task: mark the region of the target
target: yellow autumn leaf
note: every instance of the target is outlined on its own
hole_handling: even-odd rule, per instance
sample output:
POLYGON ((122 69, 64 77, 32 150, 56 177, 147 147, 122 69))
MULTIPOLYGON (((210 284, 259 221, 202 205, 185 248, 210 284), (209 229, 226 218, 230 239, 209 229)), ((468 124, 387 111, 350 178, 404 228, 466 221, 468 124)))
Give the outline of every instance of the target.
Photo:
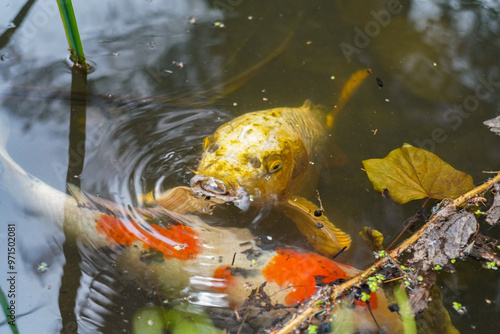
POLYGON ((372 251, 378 251, 382 249, 383 249, 382 243, 384 238, 381 232, 378 231, 369 227, 363 227, 363 228, 359 233, 360 236, 363 240, 369 247, 372 251))
POLYGON ((420 199, 428 197, 437 199, 454 198, 472 189, 474 185, 470 175, 455 169, 451 166, 432 153, 405 143, 402 147, 392 151, 384 159, 374 159, 364 160, 363 164, 369 178, 373 185, 375 190, 384 194, 384 196, 392 198, 396 203, 403 204, 412 200, 420 199))

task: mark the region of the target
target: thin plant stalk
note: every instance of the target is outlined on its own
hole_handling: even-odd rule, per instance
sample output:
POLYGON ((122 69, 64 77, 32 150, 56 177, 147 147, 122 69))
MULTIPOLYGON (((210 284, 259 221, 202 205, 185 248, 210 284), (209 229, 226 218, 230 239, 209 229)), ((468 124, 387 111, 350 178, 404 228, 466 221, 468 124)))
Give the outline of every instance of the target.
POLYGON ((19 334, 16 323, 17 320, 11 320, 9 321, 10 312, 9 311, 9 303, 6 297, 3 292, 2 288, 0 286, 0 304, 3 310, 7 320, 7 322, 9 325, 13 334, 19 334))
POLYGON ((79 33, 78 27, 71 0, 57 0, 58 5, 63 23, 68 41, 71 54, 71 59, 75 64, 85 68, 88 68, 85 58, 84 52, 79 33))

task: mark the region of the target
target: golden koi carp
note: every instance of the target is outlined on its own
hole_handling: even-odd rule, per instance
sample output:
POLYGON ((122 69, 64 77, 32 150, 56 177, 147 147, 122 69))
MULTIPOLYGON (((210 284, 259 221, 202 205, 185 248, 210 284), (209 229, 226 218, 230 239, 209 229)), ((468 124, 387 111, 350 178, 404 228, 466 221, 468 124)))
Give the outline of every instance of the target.
POLYGON ((247 113, 219 127, 214 134, 204 139, 203 153, 194 177, 190 180, 191 190, 184 187, 175 188, 154 198, 151 194, 145 198, 150 201, 158 203, 169 209, 186 212, 209 212, 211 208, 189 207, 189 198, 193 192, 205 196, 213 204, 231 202, 245 211, 250 205, 263 206, 280 206, 317 250, 324 254, 334 254, 350 246, 351 237, 333 225, 323 213, 321 208, 302 196, 311 192, 315 187, 323 161, 322 157, 327 145, 326 139, 333 126, 333 120, 349 98, 371 71, 361 70, 352 75, 342 92, 336 109, 329 113, 324 108, 314 105, 308 100, 299 108, 277 108, 247 113), (172 193, 183 196, 185 200, 173 200, 172 193))

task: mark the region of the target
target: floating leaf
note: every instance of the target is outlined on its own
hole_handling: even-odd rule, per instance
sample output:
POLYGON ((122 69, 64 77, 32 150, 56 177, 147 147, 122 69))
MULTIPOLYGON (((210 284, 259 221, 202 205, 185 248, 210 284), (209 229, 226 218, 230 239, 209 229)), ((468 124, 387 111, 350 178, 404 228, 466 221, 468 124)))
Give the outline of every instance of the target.
POLYGON ((364 160, 363 164, 369 178, 373 185, 375 190, 382 193, 387 197, 392 198, 396 203, 403 204, 409 201, 428 197, 437 199, 454 198, 472 189, 474 186, 471 176, 455 169, 451 166, 432 153, 405 143, 401 148, 391 151, 384 159, 374 159, 364 160))
POLYGON ((363 228, 359 233, 360 237, 362 238, 372 251, 378 251, 382 249, 383 249, 382 244, 384 238, 382 234, 378 231, 369 227, 363 227, 363 228))

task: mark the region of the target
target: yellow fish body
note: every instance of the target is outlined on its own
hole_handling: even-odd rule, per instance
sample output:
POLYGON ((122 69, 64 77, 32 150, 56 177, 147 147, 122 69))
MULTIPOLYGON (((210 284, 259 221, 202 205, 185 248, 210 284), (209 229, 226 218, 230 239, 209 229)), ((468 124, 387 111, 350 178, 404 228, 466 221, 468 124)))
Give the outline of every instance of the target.
MULTIPOLYGON (((309 101, 299 108, 279 108, 247 113, 219 127, 213 135, 204 139, 204 150, 195 175, 190 182, 193 190, 224 200, 250 200, 262 205, 271 201, 285 201, 295 194, 302 194, 308 183, 317 173, 319 164, 318 153, 324 148, 327 131, 324 125, 325 115, 309 101)), ((239 203, 243 210, 247 208, 249 203, 239 203)))
POLYGON ((301 231, 318 250, 324 253, 335 253, 344 247, 349 247, 351 241, 349 236, 338 229, 322 214, 320 208, 299 195, 303 195, 314 189, 322 161, 322 152, 325 148, 328 130, 325 125, 327 113, 320 107, 315 106, 308 100, 300 108, 278 108, 247 113, 219 127, 212 136, 207 137, 204 142, 204 150, 195 175, 191 180, 191 188, 196 192, 207 196, 212 200, 231 201, 245 211, 251 204, 261 206, 272 204, 283 206, 288 216, 293 219, 301 231))
MULTIPOLYGON (((204 150, 195 175, 191 180, 191 189, 184 187, 175 188, 163 194, 154 201, 149 195, 149 200, 160 204, 172 210, 193 211, 207 211, 207 209, 191 208, 186 203, 200 203, 188 200, 192 193, 201 194, 212 203, 232 202, 244 211, 251 205, 263 206, 270 205, 282 206, 287 216, 291 218, 313 246, 319 251, 325 254, 333 254, 350 246, 351 238, 332 224, 319 207, 301 196, 311 192, 315 187, 320 168, 323 163, 322 158, 329 132, 333 124, 333 118, 340 108, 331 113, 326 112, 322 107, 314 106, 308 99, 300 108, 277 108, 247 113, 219 127, 214 134, 204 139, 204 150)), ((341 94, 339 104, 341 107, 367 75, 367 71, 359 71, 353 75, 341 94)))

